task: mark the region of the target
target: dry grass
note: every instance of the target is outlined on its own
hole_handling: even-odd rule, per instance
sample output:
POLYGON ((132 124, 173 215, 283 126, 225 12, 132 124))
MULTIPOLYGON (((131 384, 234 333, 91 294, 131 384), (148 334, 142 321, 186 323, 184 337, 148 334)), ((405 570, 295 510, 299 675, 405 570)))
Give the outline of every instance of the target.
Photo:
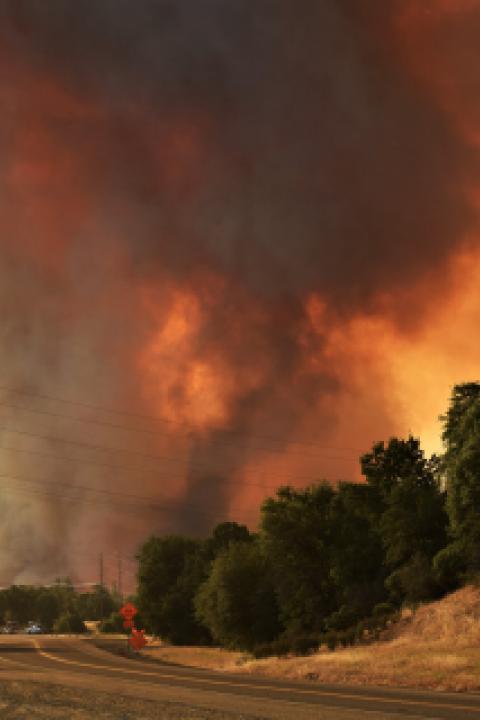
POLYGON ((86 688, 66 687, 45 682, 17 681, 0 679, 0 716, 2 720, 95 720, 99 719, 106 720, 260 720, 259 716, 197 707, 191 707, 181 702, 168 702, 160 699, 150 700, 139 697, 129 697, 86 688))
POLYGON ((385 631, 380 642, 333 651, 323 649, 318 653, 305 657, 270 658, 262 660, 253 660, 242 654, 215 648, 153 646, 141 653, 148 657, 165 662, 225 671, 256 673, 287 679, 309 679, 327 683, 335 683, 404 686, 459 691, 480 691, 480 588, 467 586, 439 601, 422 606, 415 612, 405 609, 400 620, 385 631))
POLYGON ((246 658, 244 654, 230 651, 219 648, 197 647, 179 647, 157 644, 153 643, 142 651, 142 656, 162 662, 192 667, 204 668, 218 670, 225 670, 238 669, 239 664, 245 661, 246 658))
POLYGON ((407 686, 459 691, 480 690, 480 589, 469 585, 437 602, 424 605, 414 613, 406 611, 399 622, 388 629, 381 641, 369 645, 333 651, 323 650, 308 657, 276 658, 247 662, 241 668, 243 672, 258 673, 290 679, 316 679, 323 682, 407 686))

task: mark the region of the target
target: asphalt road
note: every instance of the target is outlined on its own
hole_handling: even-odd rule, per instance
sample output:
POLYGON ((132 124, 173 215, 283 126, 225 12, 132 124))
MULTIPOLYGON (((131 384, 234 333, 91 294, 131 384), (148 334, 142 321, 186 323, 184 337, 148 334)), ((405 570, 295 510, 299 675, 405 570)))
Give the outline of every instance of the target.
POLYGON ((413 718, 433 718, 453 720, 480 720, 480 694, 457 694, 371 687, 364 688, 279 681, 258 676, 218 673, 116 656, 94 645, 91 639, 66 637, 13 635, 0 637, 0 676, 42 680, 58 684, 73 685, 143 698, 160 698, 184 703, 193 707, 208 707, 227 711, 249 713, 261 718, 320 720, 395 720, 413 718))

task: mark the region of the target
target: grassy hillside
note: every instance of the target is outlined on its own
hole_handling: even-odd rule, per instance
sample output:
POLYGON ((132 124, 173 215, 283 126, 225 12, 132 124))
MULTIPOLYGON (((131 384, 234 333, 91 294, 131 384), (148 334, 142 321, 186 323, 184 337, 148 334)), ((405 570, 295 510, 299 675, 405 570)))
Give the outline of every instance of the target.
POLYGON ((480 587, 467 586, 438 601, 426 604, 415 611, 405 610, 400 620, 385 631, 381 641, 369 645, 337 650, 333 653, 323 649, 310 657, 276 658, 244 663, 243 670, 290 678, 307 678, 324 682, 410 686, 450 690, 480 690, 480 587))

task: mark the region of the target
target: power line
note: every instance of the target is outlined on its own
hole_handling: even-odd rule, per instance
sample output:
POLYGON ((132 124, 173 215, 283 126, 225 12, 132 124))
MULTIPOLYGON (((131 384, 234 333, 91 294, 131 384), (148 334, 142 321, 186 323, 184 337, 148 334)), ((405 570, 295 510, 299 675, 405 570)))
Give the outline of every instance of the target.
MULTIPOLYGON (((110 469, 120 470, 126 473, 132 470, 139 470, 143 472, 147 471, 152 473, 152 478, 159 480, 168 480, 171 482, 180 482, 184 480, 184 476, 177 477, 170 475, 158 475, 148 468, 141 467, 107 463, 101 463, 96 461, 73 458, 22 448, 15 448, 0 444, 0 450, 38 456, 63 462, 84 464, 97 466, 110 469)), ((231 480, 227 478, 216 477, 215 480, 219 483, 251 487, 255 487, 260 489, 276 491, 283 482, 303 481, 309 484, 319 482, 318 478, 307 477, 303 476, 278 477, 275 484, 263 484, 246 481, 231 480)))
MULTIPOLYGON (((112 469, 125 471, 130 470, 146 470, 146 466, 126 465, 115 463, 100 462, 95 460, 68 457, 21 448, 15 448, 0 444, 0 448, 10 451, 37 455, 68 462, 89 464, 112 469)), ((4 426, 0 426, 0 430, 8 433, 17 434, 53 442, 71 444, 88 449, 100 450, 104 452, 135 452, 121 449, 97 446, 61 438, 55 438, 4 426)), ((299 481, 312 482, 318 481, 318 477, 314 478, 296 475, 278 477, 275 485, 267 485, 245 481, 240 484, 267 489, 276 489, 281 482, 299 481)), ((166 458, 162 456, 139 453, 141 457, 149 459, 163 459, 169 461, 188 464, 188 467, 198 468, 200 472, 211 473, 212 471, 197 464, 192 463, 188 460, 183 458, 166 458)), ((238 481, 218 478, 219 481, 229 484, 239 484, 238 481)), ((171 476, 159 476, 164 479, 180 480, 184 478, 171 478, 171 476)))
MULTIPOLYGON (((76 497, 52 491, 36 490, 26 490, 2 484, 0 490, 7 490, 10 492, 31 496, 36 496, 60 498, 69 502, 91 504, 96 506, 100 504, 121 509, 127 512, 142 510, 147 510, 154 511, 159 510, 167 512, 171 512, 177 508, 182 509, 185 505, 182 503, 171 504, 167 506, 158 503, 141 505, 139 504, 127 505, 100 499, 94 500, 88 498, 76 497)), ((197 514, 213 517, 218 517, 221 510, 211 511, 201 509, 197 509, 197 514)), ((26 480, 21 480, 14 476, 2 475, 10 480, 24 482, 41 484, 42 481, 26 480)), ((73 485, 71 489, 76 489, 73 485)), ((253 518, 253 515, 248 517, 253 518)))
MULTIPOLYGON (((196 427, 192 424, 173 420, 160 416, 155 416, 131 412, 131 411, 109 408, 76 400, 67 399, 45 394, 37 393, 30 391, 22 390, 8 386, 0 385, 0 390, 17 394, 61 403, 81 407, 99 412, 103 412, 115 415, 122 415, 129 417, 183 427, 188 427, 192 431, 196 432, 196 427)), ((294 445, 318 447, 322 449, 345 450, 356 452, 364 453, 365 449, 348 447, 330 446, 321 445, 316 441, 301 441, 293 440, 285 441, 284 439, 266 435, 252 434, 238 430, 226 428, 221 431, 227 434, 242 435, 249 437, 254 437, 280 443, 284 445, 294 445)))
MULTIPOLYGON (((167 501, 171 505, 165 506, 160 505, 157 497, 149 495, 140 495, 118 491, 114 491, 95 487, 68 483, 54 480, 43 479, 33 479, 7 473, 0 473, 0 478, 5 478, 16 481, 42 485, 58 486, 70 490, 76 490, 96 493, 114 497, 124 498, 128 500, 144 501, 149 504, 145 507, 171 509, 179 505, 182 507, 191 507, 195 508, 200 507, 198 503, 181 502, 164 498, 163 501, 167 501)), ((92 504, 98 502, 98 499, 91 499, 92 504)), ((143 507, 143 505, 137 505, 134 507, 143 507)))
MULTIPOLYGON (((0 426, 0 430, 7 432, 34 437, 48 442, 69 444, 74 446, 102 452, 117 453, 122 453, 133 456, 153 460, 159 460, 168 462, 187 463, 190 467, 195 466, 187 459, 148 453, 142 451, 120 448, 113 446, 98 445, 65 438, 58 437, 39 434, 17 429, 13 429, 6 426, 0 426)), ((331 457, 326 459, 335 460, 340 460, 349 461, 354 459, 352 458, 331 457)))
MULTIPOLYGON (((155 437, 169 438, 170 436, 154 430, 136 428, 119 424, 89 419, 73 417, 69 415, 17 405, 0 400, 0 406, 6 407, 33 414, 37 414, 62 419, 67 419, 76 423, 83 423, 89 425, 96 425, 113 429, 129 431, 145 435, 151 435, 155 437)), ((316 459, 329 459, 338 460, 345 458, 332 457, 317 453, 307 455, 299 450, 297 451, 286 451, 282 448, 279 450, 275 448, 256 445, 251 447, 254 450, 264 450, 270 452, 276 452, 280 451, 282 455, 287 454, 316 459)), ((210 444, 229 447, 238 442, 233 440, 226 442, 223 440, 211 439, 207 441, 210 444)), ((175 436, 189 438, 195 437, 195 433, 191 432, 178 435, 175 436)), ((248 438, 255 438, 255 435, 248 435, 248 438)), ((334 449, 326 447, 323 449, 334 449)))

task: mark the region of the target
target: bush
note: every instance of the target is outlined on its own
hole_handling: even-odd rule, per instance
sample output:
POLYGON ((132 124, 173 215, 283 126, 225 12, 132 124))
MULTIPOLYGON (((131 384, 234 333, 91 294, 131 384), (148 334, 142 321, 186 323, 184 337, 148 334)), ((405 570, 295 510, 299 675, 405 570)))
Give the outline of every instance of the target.
POLYGON ((207 579, 200 587, 195 599, 197 619, 208 629, 215 640, 224 646, 242 650, 250 651, 259 644, 272 642, 277 637, 281 628, 278 616, 278 608, 271 573, 271 569, 259 543, 251 542, 231 542, 226 549, 219 554, 212 564, 210 573, 207 579))
POLYGON ((122 616, 117 612, 113 612, 108 619, 102 621, 99 626, 99 631, 105 633, 122 633, 126 632, 123 624, 124 620, 122 616))
POLYGON ((346 631, 341 631, 337 633, 337 644, 341 644, 343 648, 344 647, 347 647, 348 643, 349 644, 348 640, 348 636, 346 631))
POLYGON ((358 642, 363 642, 365 638, 366 626, 365 621, 361 621, 355 626, 354 630, 355 636, 355 640, 358 642))
POLYGON ((390 603, 384 602, 376 605, 373 610, 373 618, 382 620, 393 614, 394 614, 395 610, 394 606, 390 603))
POLYGON ((66 612, 59 617, 55 622, 53 628, 55 633, 63 634, 66 633, 85 633, 87 629, 79 614, 75 612, 66 612))
MULTIPOLYGON (((431 564, 428 558, 420 553, 416 553, 410 561, 393 572, 385 581, 385 586, 394 602, 400 603, 403 599, 409 604, 416 603, 432 599, 439 596, 439 588, 435 574, 431 564)), ((437 556, 442 554, 442 550, 437 556)))
POLYGON ((299 636, 292 639, 290 644, 291 650, 295 655, 306 655, 313 651, 318 649, 320 642, 319 638, 316 636, 299 636))
POLYGON ((337 633, 333 631, 328 631, 324 636, 324 641, 327 646, 329 650, 333 652, 336 648, 338 644, 338 633, 337 633))
POLYGON ((446 592, 455 590, 461 583, 461 578, 466 566, 464 550, 458 543, 452 543, 440 551, 433 559, 433 572, 436 580, 442 589, 446 592))
POLYGON ((353 625, 358 618, 358 615, 352 610, 345 605, 342 605, 339 610, 331 614, 326 621, 326 630, 339 631, 346 630, 353 625))
POLYGON ((346 640, 346 644, 352 646, 355 644, 356 636, 356 629, 354 628, 349 628, 348 630, 344 631, 344 633, 346 640))
POLYGON ((291 642, 285 638, 280 638, 269 643, 259 643, 252 649, 252 653, 255 658, 259 659, 268 657, 279 656, 279 657, 287 655, 291 652, 291 642))

